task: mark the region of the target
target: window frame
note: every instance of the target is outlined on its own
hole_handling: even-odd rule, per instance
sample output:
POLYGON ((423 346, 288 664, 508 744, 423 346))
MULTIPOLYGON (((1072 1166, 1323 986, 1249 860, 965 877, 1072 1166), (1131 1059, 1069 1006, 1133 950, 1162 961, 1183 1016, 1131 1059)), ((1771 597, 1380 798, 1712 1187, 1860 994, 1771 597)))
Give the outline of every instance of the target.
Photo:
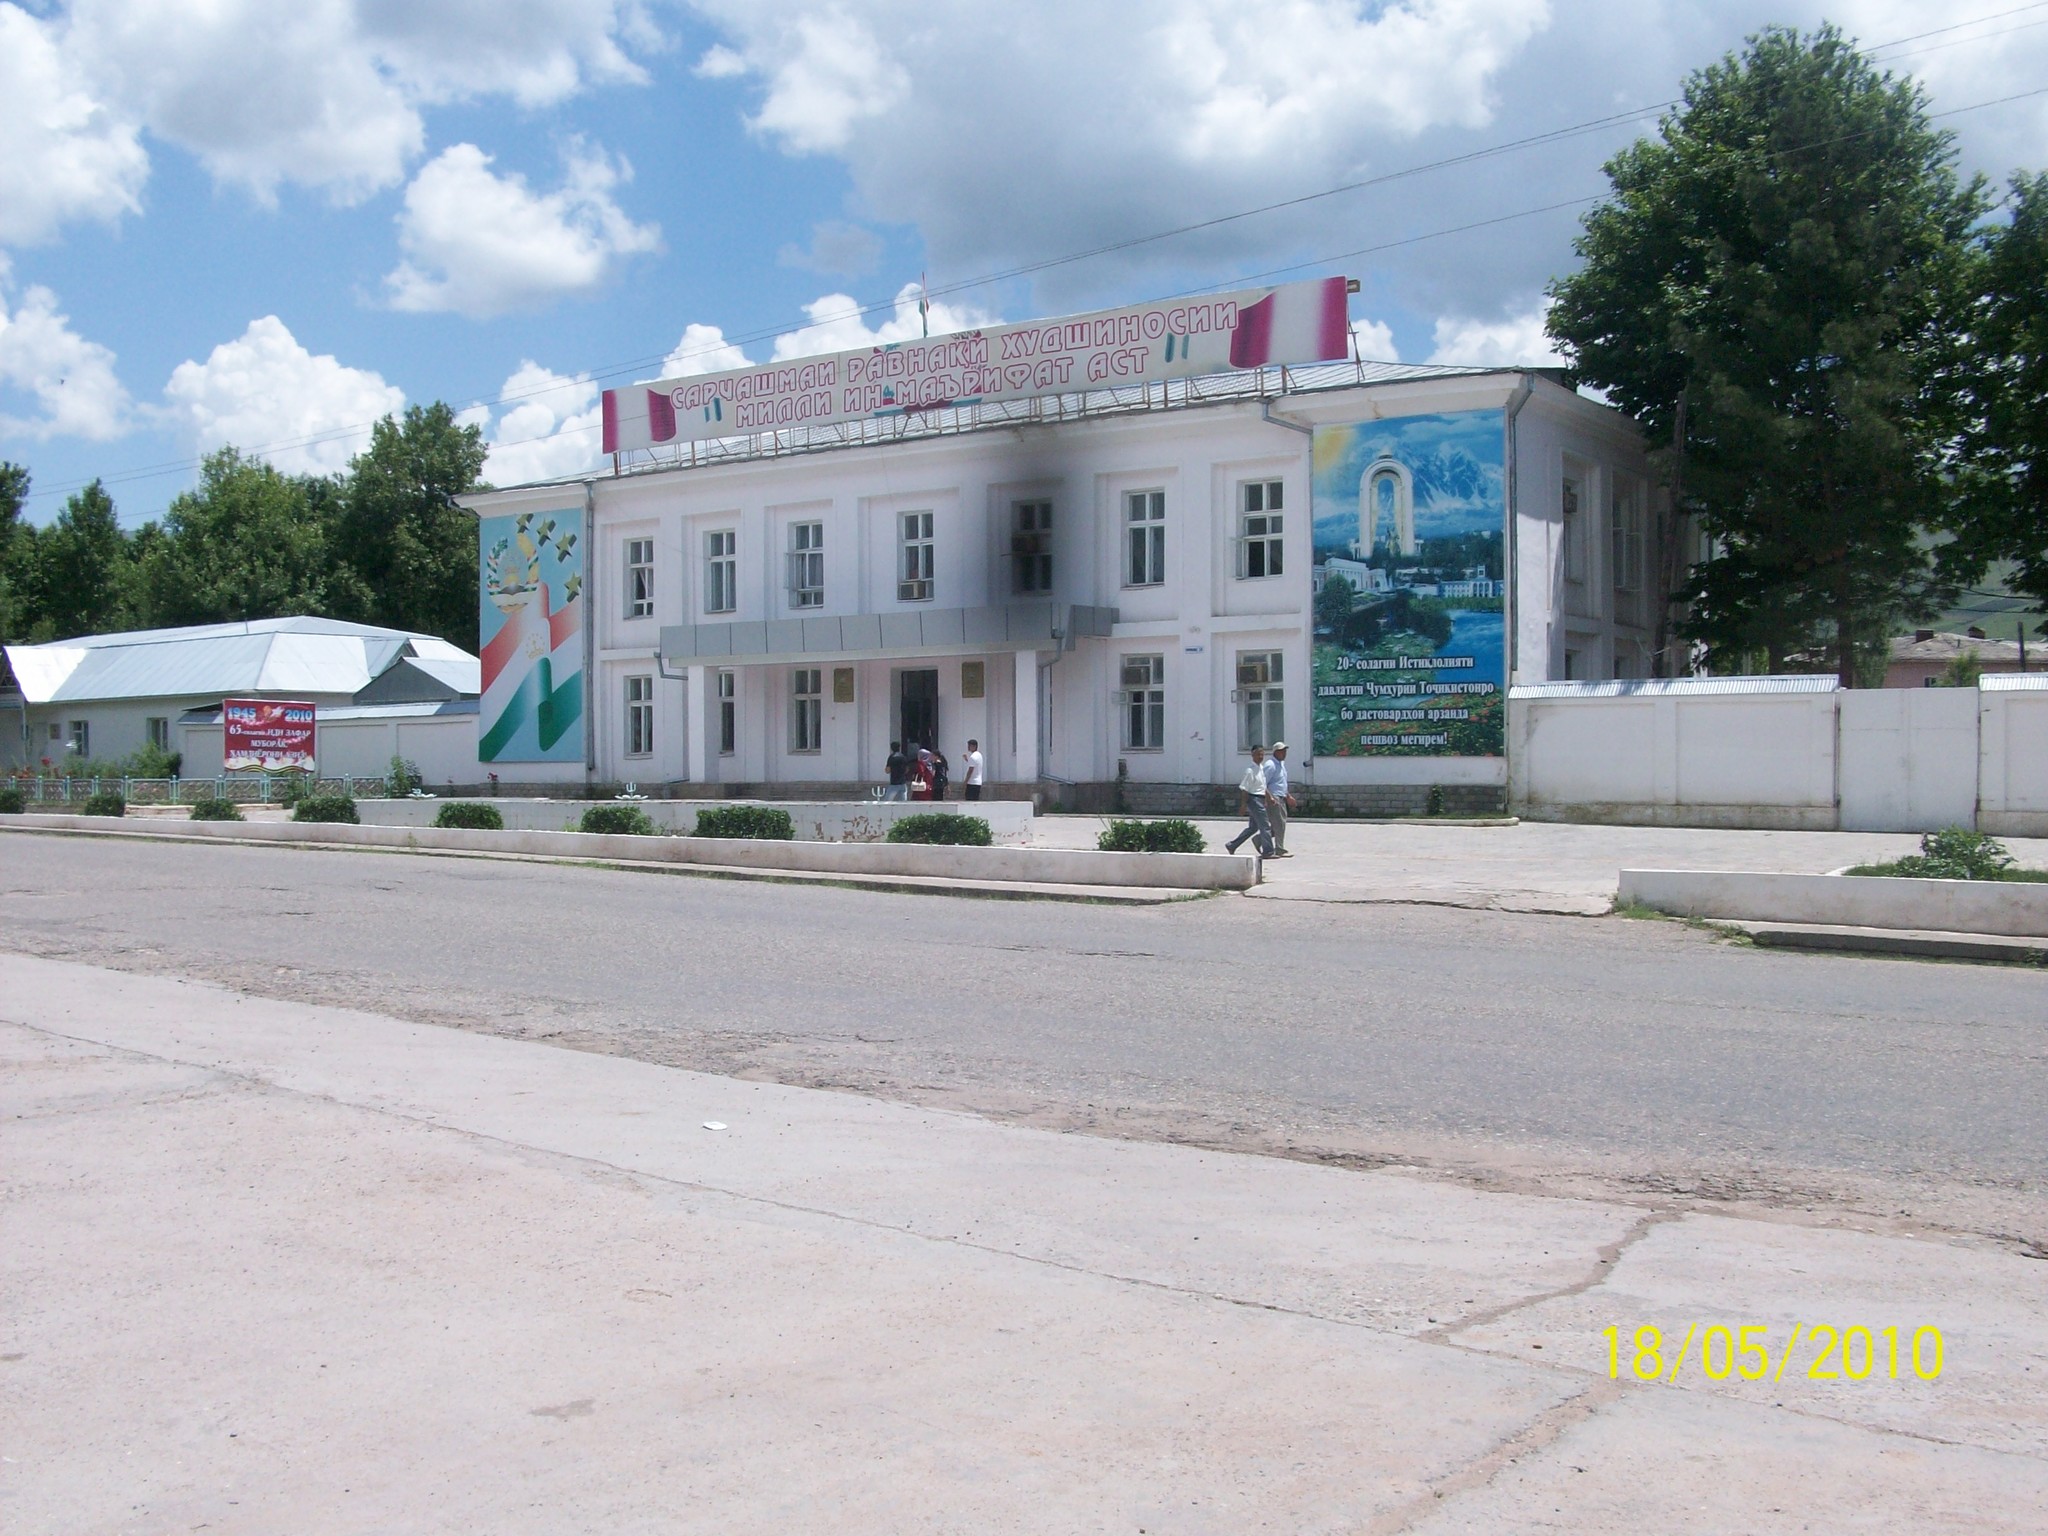
POLYGON ((1241 481, 1238 496, 1238 531, 1236 539, 1236 578, 1240 580, 1261 580, 1284 576, 1284 480, 1241 481))
POLYGON ((1269 749, 1273 742, 1286 740, 1285 707, 1284 650, 1252 650, 1238 652, 1235 659, 1237 685, 1232 694, 1238 729, 1238 752, 1247 754, 1254 745, 1269 749), (1263 665, 1264 680, 1253 680, 1263 665), (1254 719, 1260 721, 1263 731, 1253 729, 1254 719))
POLYGON ((824 523, 820 520, 807 520, 790 523, 788 562, 788 602, 792 609, 823 608, 825 601, 824 523))
POLYGON ((1584 524, 1587 512, 1587 474, 1567 472, 1561 479, 1560 498, 1562 579, 1569 583, 1583 584, 1586 579, 1586 557, 1584 524))
POLYGON ((1119 689, 1117 693, 1120 750, 1127 753, 1165 751, 1165 657, 1163 653, 1127 653, 1119 658, 1119 689))
POLYGON ((789 750, 792 755, 816 755, 822 752, 823 672, 821 667, 799 668, 790 670, 791 702, 791 744, 789 750))
POLYGON ((159 750, 168 752, 170 748, 170 717, 145 717, 146 737, 150 745, 159 750))
POLYGON ((897 513, 898 550, 897 573, 897 602, 927 602, 933 600, 935 592, 935 515, 933 511, 920 509, 897 513))
POLYGON ((67 754, 87 761, 91 761, 90 742, 90 720, 79 719, 67 721, 67 730, 64 738, 67 748, 67 754))
POLYGON ((1166 557, 1165 490, 1157 487, 1124 491, 1122 586, 1126 588, 1164 586, 1166 557))
POLYGON ((708 614, 729 614, 737 611, 737 528, 723 528, 704 531, 704 590, 703 611, 708 614))
POLYGON ((1616 593, 1633 594, 1640 591, 1644 584, 1645 527, 1643 501, 1639 486, 1618 482, 1610 497, 1612 585, 1616 593))
POLYGON ((622 756, 629 758, 651 757, 654 752, 655 730, 653 674, 625 674, 622 687, 624 739, 622 756))
POLYGON ((719 756, 733 756, 736 751, 736 673, 730 669, 716 669, 715 692, 718 710, 719 756))
POLYGON ((632 620, 654 617, 655 611, 655 540, 651 537, 632 537, 624 540, 624 557, 622 563, 624 577, 625 619, 632 620))
POLYGON ((1017 499, 1011 503, 1010 531, 1011 587, 1013 595, 1050 596, 1053 590, 1054 567, 1053 536, 1054 503, 1048 498, 1017 499))

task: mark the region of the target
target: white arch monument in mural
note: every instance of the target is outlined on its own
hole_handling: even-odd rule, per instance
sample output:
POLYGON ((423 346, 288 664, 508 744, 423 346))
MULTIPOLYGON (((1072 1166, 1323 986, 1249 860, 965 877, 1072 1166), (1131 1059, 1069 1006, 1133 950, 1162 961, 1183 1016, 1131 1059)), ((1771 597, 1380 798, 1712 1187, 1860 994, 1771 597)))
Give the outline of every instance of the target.
POLYGON ((1361 478, 1359 496, 1359 558, 1370 558, 1379 541, 1378 532, 1383 513, 1379 493, 1382 483, 1391 485, 1392 536, 1389 542, 1393 550, 1401 556, 1413 556, 1418 548, 1414 528, 1412 481, 1408 468, 1389 452, 1384 451, 1368 467, 1361 478))

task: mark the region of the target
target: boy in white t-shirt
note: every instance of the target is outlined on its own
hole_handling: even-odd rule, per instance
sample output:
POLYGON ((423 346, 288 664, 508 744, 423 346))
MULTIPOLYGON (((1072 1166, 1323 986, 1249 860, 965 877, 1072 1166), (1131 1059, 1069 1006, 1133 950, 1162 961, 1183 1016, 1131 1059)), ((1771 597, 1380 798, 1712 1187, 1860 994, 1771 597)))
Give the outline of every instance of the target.
POLYGON ((984 774, 984 758, 975 739, 969 739, 967 746, 968 750, 963 761, 964 769, 965 799, 969 801, 980 801, 984 774))

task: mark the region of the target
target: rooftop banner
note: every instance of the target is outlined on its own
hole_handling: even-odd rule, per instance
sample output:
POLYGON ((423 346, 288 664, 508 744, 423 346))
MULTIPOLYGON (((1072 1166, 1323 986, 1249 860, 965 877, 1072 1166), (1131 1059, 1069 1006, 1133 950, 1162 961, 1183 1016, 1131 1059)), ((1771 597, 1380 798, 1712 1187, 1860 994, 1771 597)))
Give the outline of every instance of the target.
POLYGON ((613 453, 688 441, 827 424, 1265 366, 1343 360, 1348 354, 1347 279, 1336 277, 1189 299, 1176 299, 1077 316, 1001 326, 604 391, 603 451, 613 453))

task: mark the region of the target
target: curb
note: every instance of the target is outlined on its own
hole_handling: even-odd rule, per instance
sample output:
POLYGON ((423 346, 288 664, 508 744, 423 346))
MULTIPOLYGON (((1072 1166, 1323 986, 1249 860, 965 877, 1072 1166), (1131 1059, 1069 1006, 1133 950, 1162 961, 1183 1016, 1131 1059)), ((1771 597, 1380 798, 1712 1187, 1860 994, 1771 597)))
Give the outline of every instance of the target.
POLYGON ((1866 928, 1839 925, 1795 924, 1737 921, 1724 925, 1747 934, 1756 946, 1781 949, 2042 966, 2048 966, 2048 941, 1997 935, 1866 928))

